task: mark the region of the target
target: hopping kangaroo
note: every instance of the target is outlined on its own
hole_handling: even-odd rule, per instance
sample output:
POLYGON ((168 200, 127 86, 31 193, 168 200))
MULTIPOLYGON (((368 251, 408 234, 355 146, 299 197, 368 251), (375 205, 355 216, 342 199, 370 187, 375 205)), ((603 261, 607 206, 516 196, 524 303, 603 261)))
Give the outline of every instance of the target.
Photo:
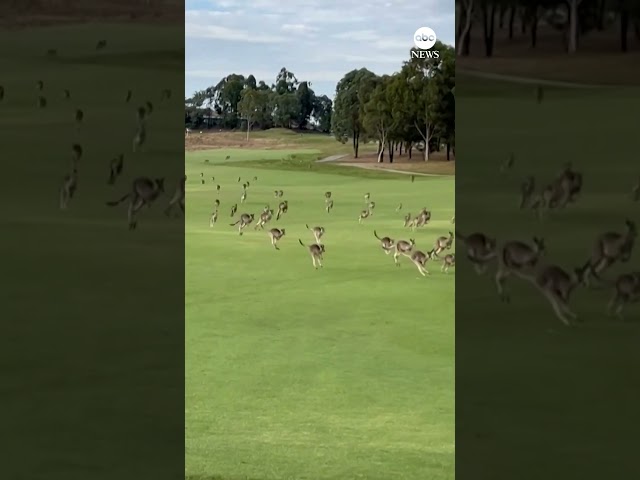
POLYGON ((614 290, 613 295, 607 307, 607 311, 608 315, 614 315, 621 320, 623 320, 622 311, 626 304, 637 302, 640 298, 640 272, 632 272, 630 273, 622 274, 618 276, 614 285, 614 290))
POLYGON ((443 264, 441 268, 441 272, 448 273, 449 268, 455 266, 455 254, 447 254, 443 259, 443 264))
POLYGON ((589 266, 577 267, 570 273, 556 265, 549 265, 540 270, 537 275, 520 275, 525 279, 531 282, 543 295, 550 303, 556 315, 565 325, 570 326, 572 320, 578 320, 577 315, 569 308, 568 303, 571 295, 577 286, 584 282, 584 276, 589 266))
POLYGON ((325 232, 325 231, 324 227, 318 226, 312 228, 305 224, 306 228, 311 231, 317 244, 318 244, 322 243, 320 241, 323 236, 325 232))
POLYGON ((238 225, 238 229, 239 235, 243 235, 243 229, 253 222, 254 218, 254 214, 247 214, 245 213, 241 215, 239 220, 234 223, 230 224, 230 226, 234 226, 238 225))
POLYGON ((120 176, 123 170, 124 156, 123 154, 119 154, 118 156, 111 160, 110 165, 110 173, 109 178, 107 184, 111 185, 115 184, 116 179, 120 176))
POLYGON ((146 205, 150 207, 153 202, 164 192, 164 178, 161 178, 153 180, 147 177, 138 177, 133 182, 131 191, 119 199, 114 201, 110 201, 106 203, 109 206, 116 206, 128 199, 129 199, 128 216, 128 221, 129 229, 133 231, 137 226, 136 214, 146 205))
POLYGON ((363 220, 371 216, 371 211, 368 209, 364 210, 362 210, 360 214, 358 219, 358 223, 362 224, 363 220))
POLYGON ((60 189, 59 196, 59 201, 60 209, 66 209, 70 200, 72 199, 77 189, 78 177, 78 172, 77 168, 73 168, 72 173, 64 177, 62 185, 60 189))
POLYGON ((272 228, 268 233, 270 238, 271 243, 277 251, 279 248, 276 243, 284 236, 285 236, 285 229, 272 228))
POLYGON ((288 201, 286 200, 284 201, 279 203, 278 209, 276 217, 276 220, 279 220, 282 215, 288 212, 288 201))
POLYGON ((319 243, 307 245, 304 244, 300 238, 299 242, 302 246, 307 248, 311 256, 314 268, 317 269, 318 267, 322 268, 323 267, 322 263, 323 257, 324 252, 325 254, 325 246, 319 243))
POLYGON ((397 241, 395 245, 394 254, 394 261, 396 266, 400 266, 398 259, 399 256, 402 255, 410 257, 412 251, 415 244, 415 239, 410 239, 409 241, 401 240, 397 241))
POLYGON ((499 260, 498 270, 495 277, 495 281, 498 293, 502 301, 509 302, 510 298, 504 288, 506 280, 512 273, 522 278, 527 279, 526 275, 537 266, 539 260, 545 251, 545 247, 544 240, 534 236, 532 245, 519 241, 512 241, 508 242, 503 246, 499 260))
POLYGON ((395 243, 393 239, 387 236, 380 238, 377 233, 374 229, 374 236, 380 241, 381 245, 381 247, 385 253, 386 254, 388 255, 393 250, 395 243))
POLYGON ((603 271, 613 265, 616 261, 627 262, 631 256, 637 234, 637 228, 634 222, 630 220, 625 220, 626 231, 622 233, 618 232, 605 232, 598 237, 592 250, 591 258, 588 261, 589 270, 586 278, 588 283, 589 274, 593 275, 597 280, 601 280, 600 275, 603 271))
POLYGON ((263 211, 260 215, 256 224, 254 227, 254 230, 257 230, 258 228, 263 229, 266 224, 267 223, 272 219, 274 211, 270 209, 269 210, 263 211))
POLYGON ((238 207, 237 203, 231 207, 231 212, 230 216, 233 217, 237 211, 238 207))
POLYGON ((467 257, 473 264, 477 274, 481 274, 485 272, 488 264, 497 257, 497 241, 480 232, 476 232, 465 236, 456 230, 456 238, 464 243, 467 251, 467 257))
POLYGON ((418 270, 423 276, 430 275, 426 268, 426 263, 433 255, 433 249, 426 254, 421 251, 417 250, 411 254, 410 259, 413 264, 418 268, 418 270))
POLYGON ((215 209, 210 218, 210 227, 213 227, 216 222, 217 222, 218 216, 218 209, 215 209))
POLYGON ((436 256, 444 250, 447 249, 447 250, 451 249, 454 240, 454 236, 453 232, 449 232, 449 237, 442 236, 437 239, 435 243, 434 254, 436 256))
MULTIPOLYGON (((185 211, 185 191, 186 175, 184 175, 178 182, 175 192, 169 203, 167 208, 165 210, 165 215, 169 216, 175 204, 177 204, 184 215, 185 211)), ((216 207, 216 212, 219 205, 217 202, 216 207)))
POLYGON ((326 212, 329 213, 330 213, 331 209, 333 208, 334 202, 333 200, 328 200, 326 203, 326 212))

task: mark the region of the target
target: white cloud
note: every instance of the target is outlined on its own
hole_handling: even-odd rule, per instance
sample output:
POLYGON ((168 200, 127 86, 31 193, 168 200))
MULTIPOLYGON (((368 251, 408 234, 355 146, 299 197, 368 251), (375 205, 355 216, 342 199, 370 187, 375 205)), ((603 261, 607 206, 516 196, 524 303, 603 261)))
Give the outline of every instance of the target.
POLYGON ((412 35, 420 26, 429 26, 435 30, 440 40, 453 45, 455 25, 455 8, 452 0, 371 0, 364 2, 357 0, 298 0, 294 3, 271 0, 252 0, 249 9, 246 0, 186 0, 185 24, 186 46, 186 75, 185 90, 189 93, 213 84, 229 73, 254 74, 258 80, 273 81, 278 71, 284 66, 294 72, 299 79, 317 82, 320 93, 332 94, 337 81, 351 69, 364 67, 380 74, 392 73, 400 68, 413 44, 412 35))

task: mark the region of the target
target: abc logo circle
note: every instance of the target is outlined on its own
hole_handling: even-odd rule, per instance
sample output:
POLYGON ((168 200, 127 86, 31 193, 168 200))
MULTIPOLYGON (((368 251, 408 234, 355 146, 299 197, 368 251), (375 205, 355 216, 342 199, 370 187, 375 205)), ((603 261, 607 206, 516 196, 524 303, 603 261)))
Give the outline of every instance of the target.
POLYGON ((421 49, 428 49, 432 48, 435 44, 437 38, 434 30, 428 27, 422 27, 415 31, 414 38, 414 42, 415 46, 421 49))

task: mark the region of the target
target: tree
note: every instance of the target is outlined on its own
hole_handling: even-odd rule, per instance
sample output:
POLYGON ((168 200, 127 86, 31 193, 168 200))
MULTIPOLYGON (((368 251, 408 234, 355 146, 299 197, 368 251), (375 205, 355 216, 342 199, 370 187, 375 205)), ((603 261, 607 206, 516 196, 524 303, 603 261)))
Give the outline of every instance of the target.
POLYGON ((333 106, 333 102, 325 95, 314 98, 314 103, 312 115, 316 122, 319 130, 324 133, 329 133, 331 129, 331 122, 333 106))
POLYGON ((361 103, 368 100, 365 95, 359 95, 359 88, 376 75, 364 68, 359 70, 353 70, 347 73, 339 82, 336 88, 336 93, 331 125, 335 138, 344 144, 351 137, 353 145, 354 157, 358 159, 359 144, 363 131, 360 115, 362 110, 361 103))
POLYGON ((298 112, 296 120, 299 128, 305 128, 314 109, 315 97, 314 91, 310 89, 308 83, 303 81, 299 84, 296 92, 298 107, 298 112))
POLYGON ((250 88, 245 88, 242 93, 241 98, 238 104, 238 110, 241 116, 245 119, 247 126, 247 141, 249 140, 250 130, 267 102, 267 95, 262 91, 250 88))
POLYGON ((474 4, 474 0, 462 0, 462 8, 460 14, 455 17, 461 16, 460 26, 461 30, 457 40, 457 54, 462 56, 465 43, 469 41, 468 38, 470 34, 473 18, 474 4))

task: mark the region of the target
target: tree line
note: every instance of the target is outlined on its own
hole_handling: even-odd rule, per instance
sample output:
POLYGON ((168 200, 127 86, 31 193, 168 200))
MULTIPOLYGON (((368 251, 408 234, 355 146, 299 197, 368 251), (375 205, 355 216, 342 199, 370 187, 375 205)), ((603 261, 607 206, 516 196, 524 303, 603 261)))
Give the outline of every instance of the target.
POLYGON ((196 92, 189 98, 185 98, 185 126, 198 129, 202 126, 229 129, 246 128, 248 138, 251 129, 257 128, 266 129, 274 127, 306 129, 311 129, 326 133, 330 131, 332 108, 332 101, 325 95, 316 95, 309 82, 298 80, 293 72, 283 67, 276 76, 275 83, 268 85, 262 80, 258 82, 254 75, 245 76, 237 74, 228 75, 215 85, 196 92))
POLYGON ((375 140, 378 145, 378 162, 383 162, 386 156, 389 162, 393 162, 394 154, 406 152, 411 158, 414 147, 420 150, 426 162, 431 153, 445 147, 448 160, 455 151, 455 52, 453 48, 438 41, 431 50, 440 52, 438 58, 420 58, 418 49, 412 49, 408 60, 404 62, 400 71, 393 74, 379 76, 364 68, 348 72, 337 84, 334 109, 331 121, 332 132, 336 139, 344 144, 351 140, 354 157, 358 157, 360 144, 375 140))
POLYGON ((473 29, 480 29, 482 33, 484 55, 490 58, 494 52, 496 30, 506 30, 507 39, 512 40, 517 36, 528 36, 530 47, 535 48, 537 44, 539 26, 545 24, 558 32, 558 39, 565 51, 571 54, 579 50, 580 39, 594 31, 602 31, 619 26, 619 51, 628 52, 629 38, 632 33, 640 41, 640 2, 636 0, 456 0, 456 45, 458 55, 465 56, 470 55, 472 34, 473 29))

